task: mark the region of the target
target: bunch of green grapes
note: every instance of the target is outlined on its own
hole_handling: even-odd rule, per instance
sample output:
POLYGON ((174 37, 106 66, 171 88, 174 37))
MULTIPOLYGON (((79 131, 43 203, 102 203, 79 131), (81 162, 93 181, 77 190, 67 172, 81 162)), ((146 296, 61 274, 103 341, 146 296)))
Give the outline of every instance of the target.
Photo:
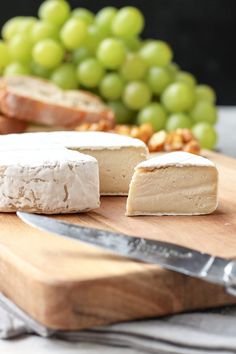
POLYGON ((69 4, 64 0, 46 0, 41 5, 38 12, 38 18, 30 17, 16 17, 7 21, 2 29, 2 39, 0 43, 0 72, 3 76, 16 75, 34 75, 48 79, 64 89, 76 89, 80 87, 99 94, 114 111, 118 123, 134 123, 141 124, 147 122, 151 123, 156 131, 163 129, 170 131, 180 128, 191 128, 204 148, 213 148, 217 140, 217 136, 214 126, 217 120, 217 111, 215 105, 216 97, 213 89, 206 85, 199 85, 193 75, 180 69, 178 65, 173 62, 173 52, 169 45, 164 41, 152 39, 142 41, 140 36, 144 26, 144 16, 136 7, 128 6, 119 9, 112 7, 105 7, 95 14, 84 8, 71 9, 69 4))

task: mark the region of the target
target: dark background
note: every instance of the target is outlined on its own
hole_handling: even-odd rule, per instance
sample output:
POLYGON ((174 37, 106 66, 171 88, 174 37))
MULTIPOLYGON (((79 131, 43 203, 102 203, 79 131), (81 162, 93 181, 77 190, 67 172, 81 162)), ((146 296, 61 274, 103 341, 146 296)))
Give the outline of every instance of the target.
MULTIPOLYGON (((209 84, 215 88, 218 98, 218 104, 225 105, 231 105, 236 104, 236 0, 133 0, 129 1, 117 0, 70 0, 72 7, 83 6, 96 11, 105 6, 115 6, 120 7, 128 5, 134 5, 140 8, 143 12, 146 18, 146 25, 143 37, 152 37, 165 40, 172 46, 175 55, 174 60, 185 70, 192 72, 197 78, 199 82, 209 84)), ((0 12, 0 24, 1 26, 7 19, 17 15, 36 15, 40 0, 8 0, 6 1, 1 1, 0 12)))

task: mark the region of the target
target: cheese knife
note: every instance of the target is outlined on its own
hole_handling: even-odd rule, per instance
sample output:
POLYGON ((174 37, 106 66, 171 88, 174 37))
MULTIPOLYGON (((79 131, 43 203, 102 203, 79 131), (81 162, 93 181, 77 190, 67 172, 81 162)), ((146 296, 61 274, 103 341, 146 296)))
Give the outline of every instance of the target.
POLYGON ((29 225, 43 231, 48 232, 96 246, 109 250, 116 254, 136 260, 144 262, 158 265, 163 268, 204 280, 208 282, 224 286, 227 292, 231 295, 236 296, 236 260, 220 258, 206 253, 202 253, 198 251, 171 243, 132 236, 105 230, 81 226, 77 224, 72 224, 49 217, 17 211, 17 214, 20 219, 29 225))

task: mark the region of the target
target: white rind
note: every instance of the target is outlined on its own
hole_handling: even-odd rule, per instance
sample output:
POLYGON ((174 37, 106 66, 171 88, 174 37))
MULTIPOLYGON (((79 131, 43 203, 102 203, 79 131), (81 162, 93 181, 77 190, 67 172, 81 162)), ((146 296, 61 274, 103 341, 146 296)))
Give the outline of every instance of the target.
POLYGON ((54 132, 40 132, 17 134, 10 134, 1 136, 0 141, 0 145, 5 144, 9 145, 12 144, 22 146, 24 146, 28 143, 35 144, 44 143, 53 144, 57 144, 70 149, 86 149, 99 150, 108 149, 112 150, 116 149, 120 149, 123 147, 127 147, 142 148, 147 151, 147 147, 141 140, 118 134, 113 133, 101 132, 93 132, 59 131, 54 132))
MULTIPOLYGON (((44 143, 43 145, 37 144, 26 146, 22 146, 22 147, 17 144, 13 144, 7 143, 9 144, 0 144, 0 153, 6 152, 4 153, 6 153, 15 151, 16 153, 21 152, 29 153, 32 151, 36 151, 55 150, 66 150, 65 148, 60 145, 56 144, 50 144, 44 143)), ((0 138, 1 140, 1 136, 0 138)))
POLYGON ((172 216, 181 215, 205 215, 214 212, 218 204, 218 172, 214 164, 207 159, 184 152, 177 152, 164 155, 142 162, 136 167, 135 172, 132 178, 126 208, 126 216, 151 215, 161 216, 168 215, 172 216))
POLYGON ((96 159, 88 155, 66 149, 62 147, 58 147, 49 145, 45 147, 43 145, 41 148, 35 147, 29 150, 18 150, 13 149, 13 150, 0 151, 0 165, 11 166, 14 164, 23 166, 26 165, 32 167, 37 167, 44 163, 46 165, 51 163, 58 162, 62 163, 62 164, 74 162, 78 164, 84 164, 88 163, 91 165, 97 165, 96 159))
POLYGON ((117 134, 101 132, 92 132, 58 131, 56 132, 41 132, 18 134, 11 134, 0 137, 0 151, 5 150, 20 150, 34 149, 40 147, 41 149, 45 146, 54 146, 54 148, 62 147, 95 157, 99 165, 100 189, 101 195, 128 195, 129 185, 136 165, 148 158, 148 151, 147 147, 141 140, 117 134))
POLYGON ((31 212, 48 214, 71 213, 81 212, 93 209, 98 208, 100 204, 99 197, 99 184, 98 165, 96 160, 92 157, 62 148, 58 149, 44 149, 29 151, 0 151, 0 212, 13 212, 20 210, 31 212))
POLYGON ((215 166, 213 162, 201 156, 191 154, 186 152, 178 151, 179 152, 174 152, 161 155, 147 160, 143 162, 142 162, 136 166, 136 170, 139 169, 144 169, 149 170, 161 168, 164 168, 172 166, 178 167, 193 166, 211 167, 215 166))
POLYGON ((69 148, 73 149, 79 147, 81 150, 90 148, 91 149, 96 150, 111 149, 109 150, 120 149, 126 147, 142 148, 147 149, 146 145, 141 141, 141 140, 122 135, 113 133, 101 132, 94 132, 53 132, 48 134, 53 135, 53 140, 57 143, 63 142, 63 145, 69 148))

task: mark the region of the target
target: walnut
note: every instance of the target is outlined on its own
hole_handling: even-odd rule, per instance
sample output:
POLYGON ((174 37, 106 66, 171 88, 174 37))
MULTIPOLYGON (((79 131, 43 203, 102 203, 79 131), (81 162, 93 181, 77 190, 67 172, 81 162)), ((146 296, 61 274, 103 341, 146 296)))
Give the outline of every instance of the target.
POLYGON ((110 127, 109 122, 108 122, 105 120, 100 120, 99 122, 91 123, 84 123, 80 125, 75 128, 76 131, 104 131, 102 132, 110 131, 110 127))
POLYGON ((184 145, 183 139, 181 135, 177 134, 177 132, 175 131, 171 132, 170 132, 167 137, 164 146, 164 150, 169 152, 174 151, 182 150, 182 149, 184 145))
POLYGON ((110 131, 111 128, 110 124, 111 123, 106 120, 102 120, 98 122, 99 127, 100 131, 104 131, 105 132, 110 131))
POLYGON ((199 141, 197 141, 193 139, 194 140, 192 140, 183 147, 183 151, 188 152, 194 154, 200 154, 200 146, 198 142, 199 141))
POLYGON ((134 138, 137 138, 145 142, 148 146, 150 152, 157 152, 164 151, 168 152, 177 151, 183 151, 195 154, 200 154, 200 146, 198 142, 192 133, 190 129, 178 129, 169 133, 164 130, 155 133, 151 124, 147 123, 140 125, 142 126, 132 125, 132 126, 123 124, 121 125, 116 125, 111 131, 109 125, 106 120, 102 120, 96 123, 84 123, 79 126, 74 130, 81 131, 96 131, 113 132, 118 134, 130 136, 134 138))
POLYGON ((146 143, 148 143, 149 139, 153 136, 154 132, 152 125, 149 123, 145 123, 143 124, 139 127, 140 133, 140 139, 144 141, 146 143))
POLYGON ((167 132, 163 130, 158 132, 157 132, 153 134, 151 138, 148 142, 148 147, 150 152, 154 152, 163 151, 165 143, 167 136, 167 132))
POLYGON ((113 131, 113 132, 124 135, 130 135, 131 127, 132 126, 124 125, 116 125, 113 131))
POLYGON ((183 129, 177 129, 176 132, 177 134, 181 135, 184 143, 187 143, 194 139, 195 139, 192 132, 191 131, 191 130, 185 128, 183 129))
POLYGON ((75 130, 78 131, 88 131, 90 126, 90 124, 89 123, 85 123, 83 124, 82 124, 76 127, 75 130))

